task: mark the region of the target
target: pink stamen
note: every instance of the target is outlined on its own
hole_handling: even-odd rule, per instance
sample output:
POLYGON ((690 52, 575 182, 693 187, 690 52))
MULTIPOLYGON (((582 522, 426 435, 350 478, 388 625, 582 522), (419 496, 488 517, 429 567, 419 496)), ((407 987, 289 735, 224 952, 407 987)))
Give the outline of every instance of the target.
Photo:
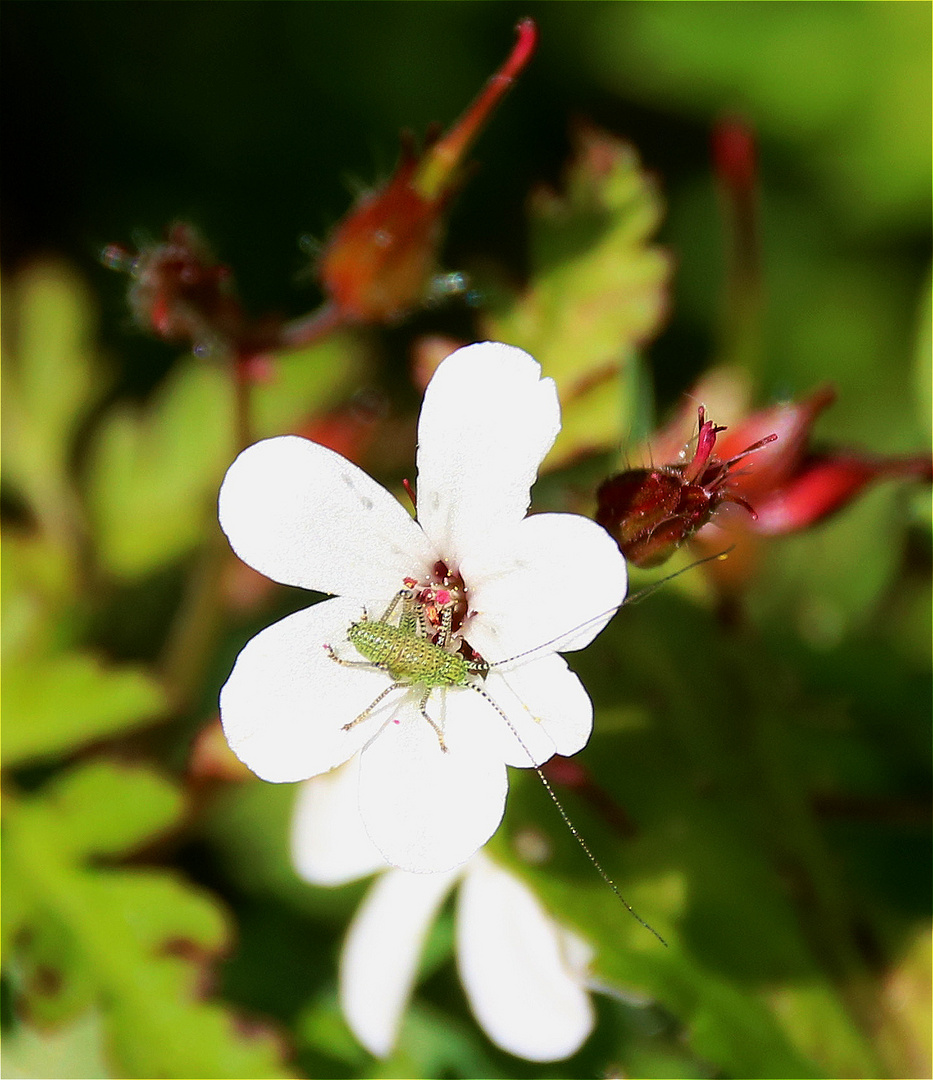
MULTIPOLYGON (((777 441, 779 437, 777 433, 771 433, 771 434, 755 442, 742 451, 726 461, 724 466, 730 467, 748 455, 756 451, 773 442, 777 441)), ((726 430, 722 428, 718 430, 726 430)))
POLYGON ((695 453, 693 458, 684 471, 684 479, 690 483, 696 482, 703 473, 715 446, 717 434, 725 430, 725 427, 716 425, 711 421, 705 421, 705 407, 701 404, 698 409, 698 424, 699 428, 695 453))

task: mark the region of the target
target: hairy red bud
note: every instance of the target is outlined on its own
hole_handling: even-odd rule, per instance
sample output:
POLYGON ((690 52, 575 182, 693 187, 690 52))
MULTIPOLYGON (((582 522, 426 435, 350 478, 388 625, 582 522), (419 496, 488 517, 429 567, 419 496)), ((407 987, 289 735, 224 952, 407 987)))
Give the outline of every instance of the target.
POLYGON ((131 277, 129 300, 134 316, 141 325, 168 341, 188 342, 197 350, 217 347, 243 355, 255 355, 271 347, 275 340, 275 327, 255 326, 248 322, 236 294, 230 268, 216 261, 198 232, 187 223, 175 223, 169 228, 165 241, 147 246, 134 255, 117 245, 108 245, 102 253, 102 260, 112 268, 127 271, 131 277))
POLYGON ((458 183, 465 154, 493 110, 507 92, 533 52, 537 36, 534 21, 525 18, 517 27, 518 39, 508 59, 449 132, 431 143, 419 159, 409 139, 403 141, 402 160, 395 174, 385 186, 363 197, 336 229, 324 250, 317 270, 329 300, 344 319, 371 322, 397 320, 420 303, 433 275, 442 233, 442 217, 458 183))
POLYGON ((725 461, 713 453, 718 434, 725 430, 706 420, 704 407, 700 406, 698 412, 699 428, 693 457, 685 463, 629 470, 609 478, 598 488, 596 520, 613 535, 624 555, 637 566, 649 567, 661 564, 711 519, 717 508, 724 502, 738 503, 754 517, 755 512, 749 503, 735 492, 733 467, 748 455, 777 439, 774 433, 761 438, 725 461))

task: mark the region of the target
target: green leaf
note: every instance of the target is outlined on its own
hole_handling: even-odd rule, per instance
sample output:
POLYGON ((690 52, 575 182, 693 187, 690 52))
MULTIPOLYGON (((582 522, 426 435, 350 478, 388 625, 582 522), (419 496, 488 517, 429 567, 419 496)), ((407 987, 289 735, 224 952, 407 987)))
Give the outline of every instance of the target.
POLYGON ((230 942, 227 920, 212 898, 164 871, 97 869, 87 863, 88 856, 118 852, 175 824, 182 802, 162 778, 144 772, 97 765, 73 771, 33 798, 7 801, 4 822, 4 869, 30 897, 29 912, 8 961, 20 999, 17 1008, 62 1020, 96 1002, 117 1075, 173 1077, 278 1077, 290 1075, 282 1063, 276 1037, 260 1029, 247 1036, 237 1030, 236 1018, 221 1005, 204 999, 204 967, 230 942), (104 810, 121 821, 108 823, 104 810))
POLYGON ((18 532, 11 526, 6 526, 0 541, 0 575, 2 599, 2 619, 0 625, 3 661, 9 661, 18 656, 41 655, 61 646, 62 638, 67 636, 68 620, 60 618, 76 600, 77 578, 75 563, 63 549, 48 537, 18 532))
POLYGON ((131 578, 163 566, 194 548, 201 540, 215 517, 217 492, 224 471, 234 456, 233 416, 234 407, 232 386, 221 370, 191 359, 180 364, 147 409, 122 405, 111 412, 101 424, 91 450, 88 477, 88 497, 99 555, 105 567, 117 577, 131 578))
POLYGON ((75 856, 113 856, 130 851, 161 833, 177 822, 184 808, 184 801, 179 789, 166 779, 146 768, 96 761, 56 779, 44 792, 48 803, 70 826, 68 833, 61 838, 63 847, 68 846, 75 856), (121 813, 114 814, 114 807, 121 807, 121 813))
POLYGON ((23 272, 11 286, 10 318, 12 345, 6 349, 2 373, 4 404, 3 445, 3 473, 30 503, 48 533, 59 538, 73 531, 75 513, 68 474, 73 441, 78 426, 100 389, 94 390, 99 374, 90 343, 92 327, 91 303, 79 279, 63 264, 38 262, 23 272))
POLYGON ((83 745, 151 721, 165 708, 164 695, 157 683, 141 669, 124 666, 109 667, 92 655, 72 652, 50 657, 22 658, 4 664, 4 718, 3 749, 6 765, 13 765, 71 751, 83 745))
POLYGON ((2 1052, 3 1076, 9 1080, 33 1080, 38 1077, 56 1077, 62 1080, 106 1080, 117 1075, 112 1070, 105 1051, 103 1024, 98 1010, 91 1008, 67 1026, 50 1031, 23 1024, 4 1037, 2 1052))
MULTIPOLYGON (((236 453, 234 426, 235 402, 231 377, 220 367, 189 356, 182 361, 148 407, 119 406, 103 420, 91 451, 88 475, 88 497, 97 542, 103 564, 116 577, 133 579, 187 554, 216 528, 216 498, 224 474, 236 453)), ((265 437, 293 430, 346 393, 359 367, 352 339, 345 337, 324 342, 320 346, 276 357, 269 380, 252 386, 250 406, 255 437, 265 437)))
POLYGON ((641 393, 637 348, 657 332, 666 307, 670 257, 652 242, 662 214, 659 195, 631 146, 595 130, 585 129, 580 135, 578 153, 569 171, 564 196, 541 192, 532 202, 532 278, 525 292, 486 320, 485 328, 491 337, 526 348, 558 384, 563 410, 563 429, 548 460, 553 467, 579 454, 617 448, 623 435, 629 435, 641 393))

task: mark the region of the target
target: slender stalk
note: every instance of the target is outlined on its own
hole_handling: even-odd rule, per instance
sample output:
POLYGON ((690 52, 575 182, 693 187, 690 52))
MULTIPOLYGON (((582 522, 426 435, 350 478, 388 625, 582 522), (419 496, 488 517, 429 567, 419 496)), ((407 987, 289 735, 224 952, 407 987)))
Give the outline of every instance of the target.
POLYGON ((349 320, 334 304, 326 303, 312 313, 287 323, 280 331, 280 343, 283 348, 292 349, 312 344, 343 327, 349 320))
POLYGON ((159 663, 159 669, 173 712, 182 713, 189 709, 195 699, 216 644, 222 624, 223 610, 221 584, 225 567, 233 555, 221 530, 216 526, 211 529, 209 539, 187 581, 185 594, 171 626, 159 663))

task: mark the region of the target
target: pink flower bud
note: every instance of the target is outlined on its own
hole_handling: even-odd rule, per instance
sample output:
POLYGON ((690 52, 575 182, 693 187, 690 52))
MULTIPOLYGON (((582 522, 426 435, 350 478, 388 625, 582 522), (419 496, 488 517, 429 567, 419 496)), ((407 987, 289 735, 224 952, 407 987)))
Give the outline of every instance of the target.
POLYGON ((933 477, 933 465, 928 457, 920 456, 888 459, 846 451, 837 451, 830 453, 808 455, 795 474, 788 482, 772 491, 758 506, 757 520, 750 527, 762 535, 781 535, 810 527, 849 504, 870 484, 878 479, 910 478, 931 481, 933 477))

